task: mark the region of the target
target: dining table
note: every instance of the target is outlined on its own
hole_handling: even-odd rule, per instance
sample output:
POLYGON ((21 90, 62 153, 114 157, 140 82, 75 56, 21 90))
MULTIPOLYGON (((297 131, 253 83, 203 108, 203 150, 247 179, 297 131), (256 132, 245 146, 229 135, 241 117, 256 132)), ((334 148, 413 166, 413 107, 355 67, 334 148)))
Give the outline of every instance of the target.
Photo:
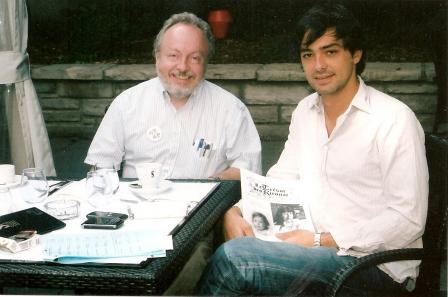
MULTIPOLYGON (((221 216, 241 198, 241 187, 239 181, 227 180, 179 180, 170 180, 170 189, 150 199, 132 191, 133 180, 120 180, 120 189, 115 195, 115 208, 101 210, 126 213, 128 217, 123 227, 115 231, 106 232, 123 232, 159 228, 172 238, 172 248, 167 249, 163 255, 129 261, 107 259, 100 261, 62 262, 42 256, 40 252, 32 251, 37 247, 32 247, 30 251, 19 252, 15 254, 0 253, 0 286, 2 294, 38 294, 93 295, 162 295, 179 273, 191 255, 196 244, 206 235, 214 229, 221 216), (165 200, 180 200, 187 209, 167 212, 158 206, 165 200), (193 200, 194 204, 184 203, 193 200)), ((82 237, 83 232, 102 232, 86 230, 81 227, 81 223, 85 218, 86 214, 97 209, 87 202, 83 193, 85 180, 75 180, 62 183, 56 178, 50 178, 50 193, 46 201, 36 205, 27 205, 20 196, 20 185, 11 189, 15 200, 20 201, 18 209, 35 206, 44 211, 46 203, 64 195, 75 197, 80 203, 79 213, 76 217, 64 220, 66 227, 40 236, 63 241, 70 232, 78 232, 82 237)))

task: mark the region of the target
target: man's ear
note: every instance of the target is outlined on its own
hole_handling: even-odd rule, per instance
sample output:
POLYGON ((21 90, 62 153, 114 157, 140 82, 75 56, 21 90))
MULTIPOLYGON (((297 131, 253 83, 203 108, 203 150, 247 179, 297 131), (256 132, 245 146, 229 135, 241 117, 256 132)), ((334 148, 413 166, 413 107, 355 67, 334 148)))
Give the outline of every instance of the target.
POLYGON ((157 62, 160 58, 160 52, 159 51, 153 54, 153 55, 155 63, 157 63, 157 62))
POLYGON ((363 51, 361 50, 356 50, 353 55, 353 58, 354 64, 358 64, 362 57, 363 53, 363 51))

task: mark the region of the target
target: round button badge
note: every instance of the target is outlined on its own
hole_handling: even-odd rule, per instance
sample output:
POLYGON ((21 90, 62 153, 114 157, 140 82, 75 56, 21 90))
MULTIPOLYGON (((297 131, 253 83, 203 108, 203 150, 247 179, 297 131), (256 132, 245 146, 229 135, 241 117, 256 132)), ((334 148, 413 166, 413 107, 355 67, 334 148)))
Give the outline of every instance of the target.
POLYGON ((162 132, 160 128, 156 126, 154 126, 149 129, 147 133, 149 138, 153 141, 159 141, 162 137, 162 132))

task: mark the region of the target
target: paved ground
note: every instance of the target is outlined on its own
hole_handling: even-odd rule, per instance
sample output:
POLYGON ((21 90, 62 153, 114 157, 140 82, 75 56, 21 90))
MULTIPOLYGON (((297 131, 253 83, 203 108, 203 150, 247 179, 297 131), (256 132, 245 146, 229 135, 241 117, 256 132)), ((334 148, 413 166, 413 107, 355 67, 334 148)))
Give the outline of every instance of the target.
MULTIPOLYGON (((55 165, 58 176, 63 177, 84 178, 88 168, 83 162, 90 144, 91 139, 56 137, 50 138, 55 165)), ((276 162, 283 148, 284 141, 271 141, 262 143, 262 162, 263 174, 276 162)))

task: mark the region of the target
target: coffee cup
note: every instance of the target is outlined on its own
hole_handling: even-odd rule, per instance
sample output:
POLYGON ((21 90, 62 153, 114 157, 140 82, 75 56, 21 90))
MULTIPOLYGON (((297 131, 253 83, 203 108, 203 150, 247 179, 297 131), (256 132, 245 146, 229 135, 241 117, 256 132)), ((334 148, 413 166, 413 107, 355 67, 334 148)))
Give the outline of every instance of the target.
POLYGON ((159 185, 162 175, 162 164, 160 163, 140 163, 136 165, 137 178, 138 177, 140 183, 143 188, 157 188, 159 185))
POLYGON ((14 182, 15 180, 15 166, 10 164, 0 164, 0 185, 3 184, 9 184, 14 182))

